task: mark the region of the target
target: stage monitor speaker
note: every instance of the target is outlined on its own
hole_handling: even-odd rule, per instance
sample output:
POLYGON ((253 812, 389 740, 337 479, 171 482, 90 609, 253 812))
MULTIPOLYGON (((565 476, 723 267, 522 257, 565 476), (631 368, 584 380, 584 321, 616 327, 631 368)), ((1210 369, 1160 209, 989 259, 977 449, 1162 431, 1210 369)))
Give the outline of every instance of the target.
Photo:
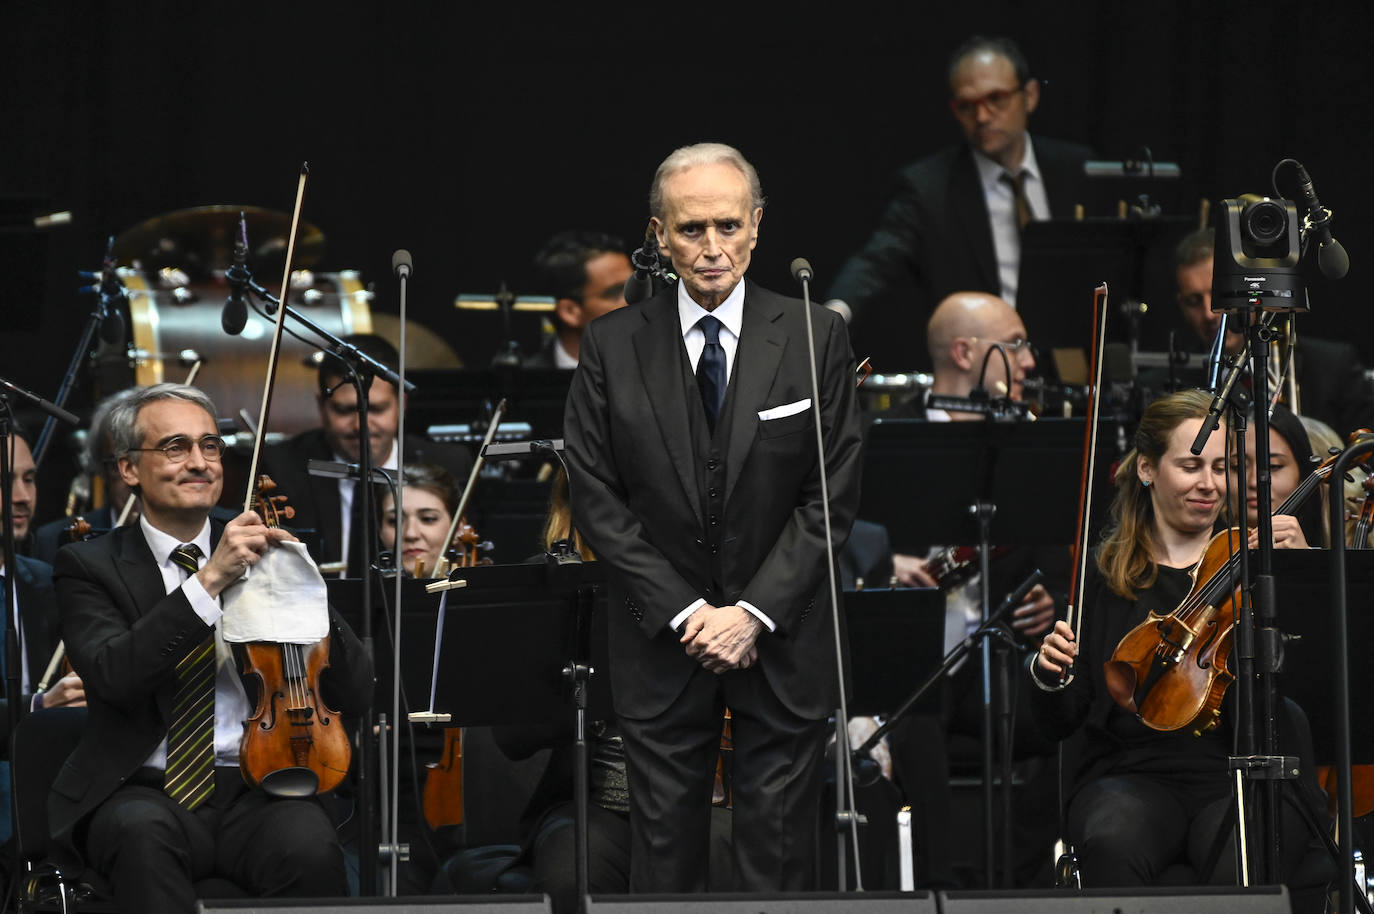
POLYGON ((589 896, 585 914, 831 914, 836 911, 845 914, 937 914, 935 899, 929 891, 911 892, 879 892, 752 894, 610 895, 589 896))
POLYGON ((233 899, 202 901, 197 903, 197 914, 289 911, 295 914, 333 914, 340 911, 350 914, 550 914, 551 907, 548 895, 470 895, 466 896, 371 898, 284 899, 233 899))
POLYGON ((1197 914, 1290 914, 1292 906, 1285 886, 1262 886, 1247 888, 1221 887, 1156 887, 1127 889, 995 891, 945 891, 938 895, 939 914, 1197 914))

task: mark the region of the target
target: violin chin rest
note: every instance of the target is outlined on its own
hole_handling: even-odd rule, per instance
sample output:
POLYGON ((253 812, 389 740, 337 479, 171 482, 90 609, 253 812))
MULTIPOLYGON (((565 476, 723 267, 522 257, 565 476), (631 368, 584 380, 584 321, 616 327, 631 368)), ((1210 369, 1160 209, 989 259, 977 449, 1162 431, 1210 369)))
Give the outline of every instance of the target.
POLYGON ((300 798, 314 796, 318 793, 319 779, 312 769, 301 767, 288 767, 273 771, 263 777, 260 785, 262 789, 270 795, 285 798, 300 798))

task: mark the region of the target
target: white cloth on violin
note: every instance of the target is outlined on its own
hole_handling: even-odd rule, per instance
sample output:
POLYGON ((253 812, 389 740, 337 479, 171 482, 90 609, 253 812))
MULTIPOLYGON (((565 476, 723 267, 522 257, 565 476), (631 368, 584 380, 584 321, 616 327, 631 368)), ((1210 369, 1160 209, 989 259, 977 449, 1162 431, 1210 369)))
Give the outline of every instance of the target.
POLYGON ((283 643, 311 644, 318 642, 329 634, 329 623, 326 586, 317 566, 301 542, 283 542, 269 549, 255 566, 246 570, 243 578, 223 591, 221 595, 223 610, 222 629, 224 641, 234 643, 269 641, 283 643))

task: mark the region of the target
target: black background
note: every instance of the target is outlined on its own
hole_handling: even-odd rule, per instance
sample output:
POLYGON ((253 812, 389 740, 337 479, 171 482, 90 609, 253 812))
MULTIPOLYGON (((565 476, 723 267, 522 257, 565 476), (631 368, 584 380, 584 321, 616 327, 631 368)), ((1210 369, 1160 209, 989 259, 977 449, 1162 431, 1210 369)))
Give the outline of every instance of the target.
MULTIPOLYGON (((1270 192, 1271 168, 1285 155, 1305 163, 1354 263, 1341 285, 1314 285, 1306 333, 1353 340, 1374 361, 1359 285, 1374 247, 1366 215, 1374 204, 1366 163, 1371 113, 1369 13, 1355 4, 1213 2, 1125 3, 832 4, 767 11, 750 5, 540 5, 516 3, 258 4, 84 3, 11 0, 0 8, 1 197, 31 195, 74 214, 74 224, 48 232, 37 256, 5 234, 3 375, 49 396, 56 392, 91 301, 76 296, 73 270, 97 268, 106 238, 160 213, 207 204, 250 204, 290 212, 302 160, 312 165, 303 216, 328 238, 320 270, 356 269, 377 288, 374 312, 397 309, 391 252, 405 246, 415 255, 410 316, 441 332, 471 365, 485 364, 497 340, 495 318, 452 309, 455 293, 492 291, 502 280, 528 294, 528 263, 544 237, 567 227, 592 227, 636 241, 645 224, 647 187, 656 164, 677 145, 709 139, 735 144, 756 164, 770 200, 750 276, 787 291, 790 260, 805 255, 815 267, 818 293, 872 229, 896 167, 960 138, 947 107, 947 53, 972 32, 1014 35, 1046 85, 1032 130, 1092 145, 1103 158, 1127 158, 1147 144, 1157 159, 1181 163, 1185 179, 1158 195, 1173 215, 1197 214, 1200 199, 1270 192)), ((1174 320, 1168 274, 1150 321, 1174 320)), ((856 332, 857 353, 882 326, 856 332)), ((926 358, 914 350, 908 363, 880 369, 920 367, 926 358)), ((520 329, 528 347, 538 326, 532 319, 520 329)), ((72 404, 91 401, 85 383, 72 404)))

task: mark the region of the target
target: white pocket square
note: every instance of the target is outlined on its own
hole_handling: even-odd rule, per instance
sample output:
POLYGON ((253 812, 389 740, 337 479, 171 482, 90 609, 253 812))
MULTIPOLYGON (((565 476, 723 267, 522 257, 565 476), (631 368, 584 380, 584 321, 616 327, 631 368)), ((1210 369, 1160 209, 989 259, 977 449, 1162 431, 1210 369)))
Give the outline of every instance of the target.
POLYGON ((812 402, 809 397, 795 402, 758 411, 760 422, 792 416, 809 408, 812 402))

